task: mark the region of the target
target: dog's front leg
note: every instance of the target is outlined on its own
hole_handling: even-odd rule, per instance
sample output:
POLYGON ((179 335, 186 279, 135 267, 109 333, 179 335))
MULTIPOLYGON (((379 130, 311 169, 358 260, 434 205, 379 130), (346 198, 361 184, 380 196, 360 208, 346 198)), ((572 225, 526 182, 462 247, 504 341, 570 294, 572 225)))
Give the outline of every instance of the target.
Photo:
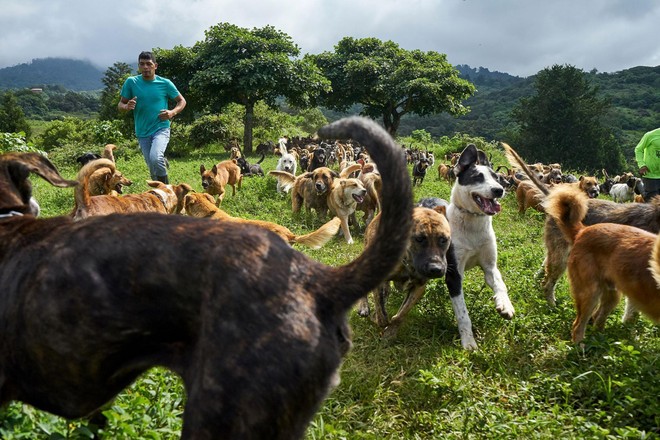
POLYGON ((348 222, 348 217, 345 217, 341 218, 341 227, 342 233, 348 244, 353 244, 354 242, 351 235, 348 222))
POLYGON ((500 271, 496 266, 492 265, 491 267, 484 269, 485 282, 490 286, 494 293, 493 298, 497 312, 505 319, 512 319, 515 313, 514 308, 509 298, 507 288, 503 281, 500 271))
POLYGON ((404 301, 397 312, 392 318, 388 326, 384 331, 383 336, 389 338, 396 336, 396 334, 404 318, 412 308, 421 298, 425 294, 426 282, 421 282, 423 283, 411 286, 404 301))
POLYGON ((464 267, 459 267, 452 244, 447 253, 447 272, 445 276, 445 282, 449 292, 452 303, 463 348, 467 350, 476 350, 478 347, 473 335, 471 322, 465 301, 462 286, 464 267))

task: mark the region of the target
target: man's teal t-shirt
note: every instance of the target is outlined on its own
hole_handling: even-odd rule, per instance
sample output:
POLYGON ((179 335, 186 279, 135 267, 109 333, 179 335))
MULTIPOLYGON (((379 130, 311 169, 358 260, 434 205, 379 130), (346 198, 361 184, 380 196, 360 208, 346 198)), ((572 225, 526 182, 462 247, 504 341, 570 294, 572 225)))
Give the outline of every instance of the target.
POLYGON ((180 93, 171 81, 156 75, 154 79, 150 81, 144 80, 141 75, 128 77, 123 86, 121 92, 121 97, 130 99, 137 96, 136 106, 134 112, 135 131, 137 137, 146 137, 150 136, 160 129, 170 127, 170 120, 160 120, 158 116, 160 111, 164 109, 168 109, 168 99, 175 99, 180 93))

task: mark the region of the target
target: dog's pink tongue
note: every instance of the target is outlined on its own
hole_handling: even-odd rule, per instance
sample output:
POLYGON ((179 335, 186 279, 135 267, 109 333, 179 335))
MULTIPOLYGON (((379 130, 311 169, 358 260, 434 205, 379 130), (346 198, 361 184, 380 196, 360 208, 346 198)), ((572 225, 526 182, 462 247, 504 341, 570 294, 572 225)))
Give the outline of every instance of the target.
POLYGON ((482 199, 482 206, 484 213, 488 214, 489 215, 494 215, 500 212, 501 210, 501 206, 496 200, 492 199, 482 199))

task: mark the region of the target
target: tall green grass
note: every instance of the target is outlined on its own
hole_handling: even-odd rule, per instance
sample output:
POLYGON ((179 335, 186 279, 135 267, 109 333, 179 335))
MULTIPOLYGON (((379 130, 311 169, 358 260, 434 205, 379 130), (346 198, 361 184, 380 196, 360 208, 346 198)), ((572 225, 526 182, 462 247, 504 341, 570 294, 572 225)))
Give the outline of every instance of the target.
MULTIPOLYGON (((574 311, 565 277, 557 287, 558 306, 550 309, 540 293, 537 272, 543 261, 542 227, 544 216, 532 210, 520 216, 512 193, 502 199, 503 211, 493 218, 499 250, 499 265, 517 314, 510 322, 498 317, 491 300, 492 292, 485 284, 480 268, 467 272, 463 288, 479 347, 475 353, 462 350, 447 290, 442 280, 430 282, 425 296, 408 316, 394 341, 383 341, 374 323, 351 312, 354 344, 341 369, 342 384, 332 391, 308 429, 307 439, 396 439, 559 438, 563 439, 660 438, 660 348, 658 327, 643 319, 622 326, 620 308, 614 313, 601 334, 590 327, 583 345, 575 346, 569 340, 574 311)), ((153 369, 116 399, 105 412, 110 422, 101 434, 112 439, 178 439, 185 396, 178 377, 162 369, 153 369)), ((233 215, 279 222, 298 233, 309 232, 322 224, 314 215, 291 215, 290 197, 276 194, 274 178, 244 178, 243 186, 236 196, 227 195, 222 207, 233 215)), ((7 439, 87 438, 94 427, 85 421, 68 422, 16 402, 0 413, 0 437, 7 439)), ((217 148, 171 160, 171 182, 187 182, 200 192, 199 165, 209 166, 227 157, 223 150, 217 148)), ((353 233, 356 243, 348 246, 339 235, 321 250, 298 249, 312 258, 336 266, 351 260, 363 250, 362 233, 353 233)), ((35 194, 46 216, 68 214, 73 208, 73 190, 55 188, 34 177, 35 194)), ((135 182, 130 192, 146 191, 147 168, 139 155, 118 153, 118 168, 135 182)), ((414 188, 415 198, 435 195, 449 200, 450 188, 432 169, 421 186, 414 188)), ((391 315, 403 300, 401 292, 394 292, 388 301, 391 315)), ((74 178, 77 170, 64 164, 59 168, 65 177, 74 178)), ((262 164, 266 171, 274 168, 277 159, 270 157, 262 164)), ((492 151, 496 165, 505 163, 500 151, 492 151)))

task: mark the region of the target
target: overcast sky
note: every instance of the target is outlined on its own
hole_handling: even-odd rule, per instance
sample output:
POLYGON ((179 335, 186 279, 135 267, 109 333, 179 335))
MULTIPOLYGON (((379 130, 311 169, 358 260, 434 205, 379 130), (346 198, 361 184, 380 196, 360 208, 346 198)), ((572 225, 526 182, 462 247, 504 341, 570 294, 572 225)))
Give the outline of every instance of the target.
POLYGON ((374 37, 384 41, 392 40, 403 48, 445 53, 452 65, 464 64, 526 77, 554 64, 568 64, 588 71, 613 72, 637 66, 660 66, 660 1, 652 0, 274 0, 103 0, 1 0, 0 5, 0 68, 28 62, 35 58, 62 57, 85 59, 104 69, 118 61, 135 62, 139 52, 157 47, 167 49, 180 45, 188 47, 204 39, 204 31, 221 22, 227 22, 249 29, 271 25, 290 36, 303 53, 315 54, 333 50, 335 44, 344 37, 374 37))

